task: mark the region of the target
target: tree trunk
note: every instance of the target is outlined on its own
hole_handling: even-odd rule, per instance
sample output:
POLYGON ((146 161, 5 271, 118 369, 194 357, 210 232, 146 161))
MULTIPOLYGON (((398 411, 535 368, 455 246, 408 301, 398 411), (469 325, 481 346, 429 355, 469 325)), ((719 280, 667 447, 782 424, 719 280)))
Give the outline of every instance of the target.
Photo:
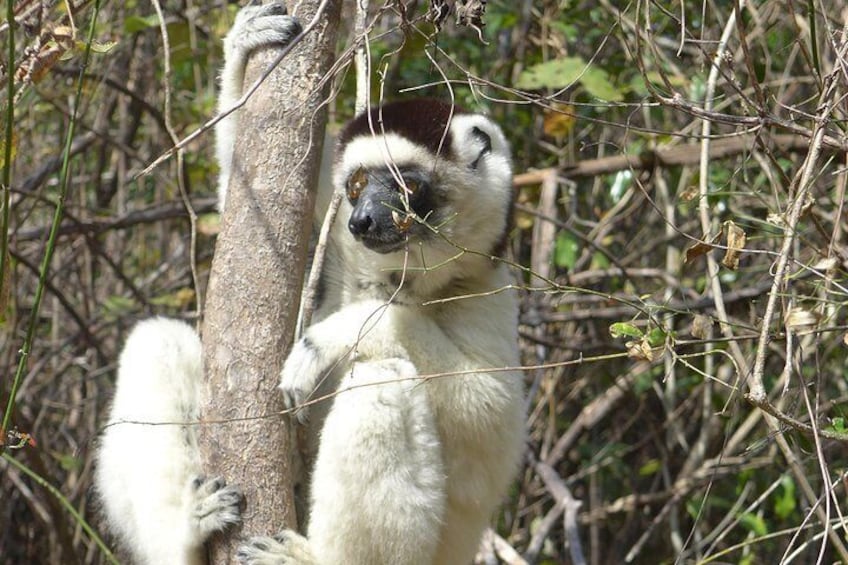
MULTIPOLYGON (((211 542, 210 564, 231 563, 239 537, 269 535, 296 524, 292 488, 291 445, 287 419, 279 414, 283 406, 277 388, 281 366, 293 337, 303 277, 327 112, 318 109, 328 90, 318 84, 332 64, 341 0, 330 0, 317 25, 270 76, 241 109, 226 208, 212 266, 203 332, 204 369, 207 377, 201 392, 200 448, 206 473, 242 486, 247 501, 242 528, 211 542)), ((246 69, 245 88, 252 84, 280 52, 273 48, 254 53, 246 69)), ((314 0, 300 2, 297 14, 304 28, 312 20, 320 2, 314 0)))

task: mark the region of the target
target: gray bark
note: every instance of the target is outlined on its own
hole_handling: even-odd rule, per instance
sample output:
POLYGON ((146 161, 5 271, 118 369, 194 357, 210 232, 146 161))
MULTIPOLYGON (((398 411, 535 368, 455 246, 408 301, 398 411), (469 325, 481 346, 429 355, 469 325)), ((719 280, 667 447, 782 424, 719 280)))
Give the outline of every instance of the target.
MULTIPOLYGON (((292 490, 292 450, 288 418, 279 414, 283 407, 277 388, 280 370, 294 333, 302 282, 326 116, 319 108, 327 92, 319 83, 332 64, 341 0, 330 0, 318 24, 270 76, 241 109, 226 208, 212 266, 203 329, 204 370, 207 378, 201 391, 200 447, 206 472, 243 487, 246 499, 243 525, 210 543, 210 564, 232 563, 239 538, 257 535, 271 535, 296 524, 292 490)), ((255 81, 280 52, 275 48, 255 53, 247 66, 245 89, 255 81)), ((297 13, 304 28, 311 21, 320 3, 316 0, 301 1, 297 13)))

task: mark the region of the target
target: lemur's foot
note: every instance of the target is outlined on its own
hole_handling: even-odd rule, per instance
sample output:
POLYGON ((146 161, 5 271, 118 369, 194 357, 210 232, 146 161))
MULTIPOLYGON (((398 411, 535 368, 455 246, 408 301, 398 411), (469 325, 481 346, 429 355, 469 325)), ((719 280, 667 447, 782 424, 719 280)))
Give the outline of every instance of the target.
POLYGON ((255 537, 250 539, 238 549, 236 556, 243 565, 315 565, 315 560, 306 538, 290 530, 286 530, 273 537, 255 537))
POLYGON ((196 477, 191 483, 192 494, 195 498, 193 516, 197 521, 199 530, 204 538, 215 532, 223 530, 230 526, 241 522, 241 506, 243 499, 243 495, 239 488, 227 485, 225 481, 220 477, 209 479, 202 477, 196 477))

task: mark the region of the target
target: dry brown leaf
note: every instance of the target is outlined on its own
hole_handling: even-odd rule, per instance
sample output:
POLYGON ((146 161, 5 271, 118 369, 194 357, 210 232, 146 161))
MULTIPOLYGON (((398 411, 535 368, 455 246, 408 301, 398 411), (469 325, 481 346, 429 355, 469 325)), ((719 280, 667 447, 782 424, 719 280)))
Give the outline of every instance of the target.
POLYGON ((694 185, 690 185, 685 189, 683 191, 680 195, 681 200, 688 202, 694 200, 699 196, 700 192, 698 187, 694 185))
POLYGON ((700 241, 686 249, 684 255, 684 264, 688 263, 712 250, 721 237, 721 232, 708 241, 706 236, 700 241))
POLYGON ((723 225, 722 231, 726 233, 727 243, 727 248, 724 256, 721 262, 722 265, 732 270, 738 269, 739 263, 739 258, 746 244, 747 236, 743 229, 739 227, 733 222, 728 220, 723 225))
POLYGON ((785 317, 785 323, 787 328, 791 331, 796 331, 805 329, 809 329, 816 326, 819 321, 819 314, 801 307, 794 307, 789 310, 785 317))
POLYGON ((20 65, 15 74, 16 80, 36 83, 43 79, 61 58, 74 47, 73 29, 67 26, 57 26, 50 34, 50 39, 43 44, 35 55, 20 65))
POLYGON ((628 356, 634 359, 651 362, 655 361, 662 355, 663 347, 652 348, 646 336, 640 340, 629 341, 625 343, 627 350, 628 356))
POLYGON ((697 339, 705 339, 709 337, 710 331, 713 324, 713 319, 709 316, 701 314, 698 314, 694 316, 690 329, 690 334, 697 339))
POLYGON ((546 136, 562 138, 566 136, 573 128, 576 122, 576 115, 574 107, 570 104, 555 103, 551 109, 546 109, 544 113, 543 122, 543 130, 546 136))

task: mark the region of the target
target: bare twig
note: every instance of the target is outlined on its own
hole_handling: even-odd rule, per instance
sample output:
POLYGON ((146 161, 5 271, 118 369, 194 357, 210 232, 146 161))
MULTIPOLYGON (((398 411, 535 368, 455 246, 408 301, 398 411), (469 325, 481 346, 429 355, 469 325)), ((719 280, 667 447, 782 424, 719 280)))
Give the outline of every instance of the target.
MULTIPOLYGON (((713 222, 710 216, 709 195, 708 189, 710 160, 709 150, 712 121, 708 119, 702 120, 699 186, 699 214, 702 232, 706 239, 713 230, 713 222)), ((715 51, 706 85, 706 92, 704 96, 704 113, 712 111, 715 93, 716 84, 721 66, 724 60, 728 42, 736 24, 737 10, 744 8, 745 0, 737 0, 737 9, 731 12, 715 51)), ((707 276, 716 310, 720 328, 725 337, 733 338, 733 329, 729 322, 720 281, 718 264, 712 254, 707 254, 707 276)), ((738 344, 731 340, 729 346, 737 364, 743 374, 747 374, 747 361, 738 344)))
POLYGON ((552 467, 542 462, 536 462, 534 466, 537 473, 556 502, 557 506, 563 509, 564 515, 564 527, 566 535, 566 540, 572 563, 576 565, 585 565, 586 561, 583 552, 577 525, 577 515, 582 503, 573 497, 570 490, 552 467))
MULTIPOLYGON (((798 223, 814 179, 818 171, 817 166, 827 125, 836 102, 833 98, 838 84, 838 69, 825 77, 825 86, 820 97, 815 123, 814 134, 809 151, 800 172, 800 177, 796 184, 795 194, 786 214, 784 236, 775 266, 772 286, 763 317, 759 343, 749 384, 750 390, 747 396, 750 401, 761 408, 768 403, 763 382, 763 375, 769 337, 769 330, 774 313, 777 301, 786 282, 785 278, 798 223)), ((844 57, 848 43, 843 42, 840 51, 840 56, 844 57)))

